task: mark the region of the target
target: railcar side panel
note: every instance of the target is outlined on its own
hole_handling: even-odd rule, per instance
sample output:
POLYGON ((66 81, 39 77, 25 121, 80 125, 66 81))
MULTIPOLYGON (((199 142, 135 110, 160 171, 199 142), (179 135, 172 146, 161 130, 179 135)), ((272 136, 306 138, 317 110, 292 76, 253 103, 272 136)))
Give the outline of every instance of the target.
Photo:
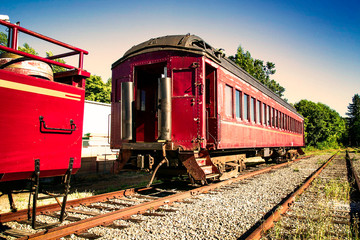
POLYGON ((0 149, 2 160, 0 167, 0 174, 4 174, 0 181, 6 181, 22 179, 26 179, 32 177, 34 171, 35 159, 40 159, 40 177, 63 175, 68 168, 70 158, 74 158, 73 168, 75 173, 80 168, 81 160, 82 130, 83 121, 84 89, 24 75, 9 72, 4 70, 0 70, 0 94, 1 98, 0 105, 0 130, 2 134, 2 138, 0 138, 0 149), (41 116, 46 127, 61 129, 63 130, 47 130, 41 123, 41 116))
MULTIPOLYGON (((271 98, 267 96, 260 91, 244 81, 240 78, 223 69, 217 65, 218 74, 218 109, 220 121, 219 132, 219 149, 253 148, 276 147, 299 147, 304 146, 304 141, 302 133, 285 130, 285 115, 290 117, 302 124, 303 120, 298 116, 271 98), (278 115, 278 126, 274 126, 266 124, 264 110, 264 104, 276 110, 278 115), (247 95, 248 107, 245 108, 245 101, 244 95, 247 95), (258 112, 254 110, 252 114, 250 109, 256 109, 259 108, 260 113, 257 117, 258 112), (250 101, 254 101, 255 108, 250 101), (280 126, 280 119, 284 122, 280 126), (236 94, 241 95, 238 99, 236 94), (283 118, 279 118, 282 113, 283 118), (245 113, 245 109, 249 110, 245 113), (229 110, 229 105, 232 108, 229 110)), ((271 121, 273 121, 274 115, 270 115, 271 121)), ((208 63, 210 60, 206 60, 208 63)))
POLYGON ((171 58, 171 63, 170 68, 172 80, 172 139, 174 143, 182 146, 186 150, 194 150, 201 141, 202 137, 201 133, 203 130, 203 117, 202 119, 203 111, 203 106, 202 101, 203 93, 201 88, 202 84, 202 80, 200 77, 202 73, 201 58, 188 56, 186 57, 179 57, 175 56, 171 58))

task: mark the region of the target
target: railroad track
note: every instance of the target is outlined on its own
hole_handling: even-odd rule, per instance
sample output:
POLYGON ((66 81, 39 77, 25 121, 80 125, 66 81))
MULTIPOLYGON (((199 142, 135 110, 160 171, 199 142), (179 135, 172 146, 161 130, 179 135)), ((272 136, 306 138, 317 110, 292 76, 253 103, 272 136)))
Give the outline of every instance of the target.
MULTIPOLYGON (((30 230, 29 227, 20 227, 19 223, 26 224, 26 211, 20 211, 16 214, 4 214, 0 216, 1 223, 13 221, 2 226, 13 226, 15 228, 3 229, 2 234, 5 236, 22 237, 22 239, 51 239, 64 237, 73 234, 75 234, 81 238, 95 238, 103 236, 104 232, 119 231, 123 229, 127 229, 129 224, 138 224, 144 221, 144 217, 160 218, 165 216, 168 212, 172 213, 178 211, 177 205, 183 205, 190 206, 203 198, 235 192, 240 187, 246 187, 246 181, 257 176, 288 165, 288 163, 284 163, 276 165, 252 171, 239 176, 239 177, 197 188, 180 190, 174 189, 160 189, 156 187, 150 188, 131 189, 75 200, 69 201, 67 210, 68 214, 67 221, 60 225, 56 223, 56 213, 59 209, 56 205, 44 206, 38 209, 38 213, 48 219, 38 225, 41 228, 37 230, 30 230), (103 233, 97 233, 100 228, 103 233), (44 222, 54 222, 49 224, 44 222)), ((295 168, 289 171, 297 171, 295 168)), ((154 231, 148 229, 143 231, 150 231, 154 231)))
POLYGON ((359 184, 357 175, 354 171, 352 161, 350 156, 342 153, 333 156, 325 163, 311 176, 292 194, 282 201, 262 223, 257 225, 257 227, 250 230, 246 236, 246 239, 286 239, 290 238, 309 239, 359 239, 359 223, 360 203, 358 194, 351 189, 359 184))

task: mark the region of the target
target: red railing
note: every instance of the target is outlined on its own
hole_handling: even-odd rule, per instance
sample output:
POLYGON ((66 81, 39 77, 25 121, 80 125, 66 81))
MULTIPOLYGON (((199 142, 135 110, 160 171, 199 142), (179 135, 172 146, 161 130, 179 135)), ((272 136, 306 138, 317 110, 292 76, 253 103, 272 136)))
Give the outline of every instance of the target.
POLYGON ((10 35, 9 37, 11 41, 9 42, 10 47, 0 45, 0 50, 6 51, 33 59, 41 61, 69 69, 77 69, 83 72, 83 61, 84 55, 86 55, 89 53, 87 51, 77 48, 59 41, 40 34, 19 26, 6 21, 0 20, 0 24, 9 28, 10 35), (73 51, 69 52, 45 58, 27 53, 17 50, 18 33, 21 32, 32 36, 46 41, 62 47, 72 50, 73 51), (67 64, 57 62, 52 60, 53 59, 68 57, 74 55, 79 55, 79 63, 78 68, 67 64))

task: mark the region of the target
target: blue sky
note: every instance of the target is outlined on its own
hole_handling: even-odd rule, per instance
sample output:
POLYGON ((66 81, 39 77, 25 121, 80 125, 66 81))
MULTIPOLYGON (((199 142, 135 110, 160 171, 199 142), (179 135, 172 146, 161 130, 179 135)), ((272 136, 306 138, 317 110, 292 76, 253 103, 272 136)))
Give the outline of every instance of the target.
MULTIPOLYGON (((277 71, 273 78, 286 88, 285 97, 292 103, 305 99, 326 104, 344 116, 353 95, 360 92, 360 1, 307 1, 265 1, 261 0, 247 1, 216 1, 212 0, 202 1, 159 1, 116 1, 112 0, 94 1, 60 0, 46 1, 19 1, 1 1, 0 14, 9 15, 12 23, 20 21, 22 26, 86 50, 90 53, 85 59, 85 68, 93 74, 99 75, 106 81, 111 75, 111 64, 121 57, 130 47, 154 37, 166 35, 191 33, 201 37, 214 47, 224 49, 227 55, 234 55, 240 43, 255 58, 275 62, 277 71)), ((41 53, 47 51, 47 46, 33 44, 26 38, 24 39, 41 53)))

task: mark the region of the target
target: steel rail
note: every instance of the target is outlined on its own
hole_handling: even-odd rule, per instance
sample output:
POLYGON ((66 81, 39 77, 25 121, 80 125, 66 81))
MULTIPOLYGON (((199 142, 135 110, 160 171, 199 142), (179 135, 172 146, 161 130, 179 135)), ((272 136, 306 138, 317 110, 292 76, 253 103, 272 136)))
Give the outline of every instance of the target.
POLYGON ((353 180, 355 180, 355 183, 357 187, 358 191, 360 191, 360 181, 359 177, 356 173, 355 169, 353 165, 353 162, 350 157, 348 150, 346 152, 346 159, 348 162, 350 166, 350 170, 352 175, 353 180))
POLYGON ((334 158, 337 154, 339 152, 337 152, 332 156, 320 167, 304 182, 302 186, 297 189, 297 190, 286 199, 284 199, 281 205, 258 227, 247 237, 246 236, 246 240, 257 240, 261 238, 262 234, 273 227, 275 222, 280 220, 282 214, 284 214, 290 207, 294 202, 297 196, 301 194, 309 187, 312 182, 321 172, 334 158))
POLYGON ((102 225, 105 226, 110 224, 114 221, 120 219, 125 219, 130 217, 135 214, 141 214, 145 212, 149 209, 157 209, 161 206, 166 204, 170 204, 174 202, 183 200, 183 199, 192 197, 192 196, 207 192, 220 187, 226 185, 248 178, 271 171, 272 170, 283 167, 293 162, 306 158, 307 157, 303 157, 290 162, 288 162, 272 166, 267 168, 241 175, 235 178, 212 184, 200 187, 195 189, 161 198, 148 202, 111 212, 105 214, 82 220, 66 225, 57 227, 41 232, 28 236, 19 239, 55 239, 69 235, 75 233, 79 233, 91 228, 102 225))
MULTIPOLYGON (((77 199, 67 201, 67 207, 73 207, 78 206, 82 204, 88 204, 100 201, 104 201, 113 198, 120 198, 125 196, 129 196, 139 192, 151 189, 152 188, 130 188, 132 189, 121 190, 116 192, 112 192, 98 195, 77 199)), ((28 217, 27 212, 28 214, 28 209, 24 209, 16 212, 12 212, 6 213, 0 215, 0 223, 3 223, 11 221, 19 221, 26 220, 28 217)), ((56 203, 54 204, 39 206, 37 208, 36 215, 60 210, 61 206, 56 203)), ((30 207, 30 212, 32 209, 30 207)))

